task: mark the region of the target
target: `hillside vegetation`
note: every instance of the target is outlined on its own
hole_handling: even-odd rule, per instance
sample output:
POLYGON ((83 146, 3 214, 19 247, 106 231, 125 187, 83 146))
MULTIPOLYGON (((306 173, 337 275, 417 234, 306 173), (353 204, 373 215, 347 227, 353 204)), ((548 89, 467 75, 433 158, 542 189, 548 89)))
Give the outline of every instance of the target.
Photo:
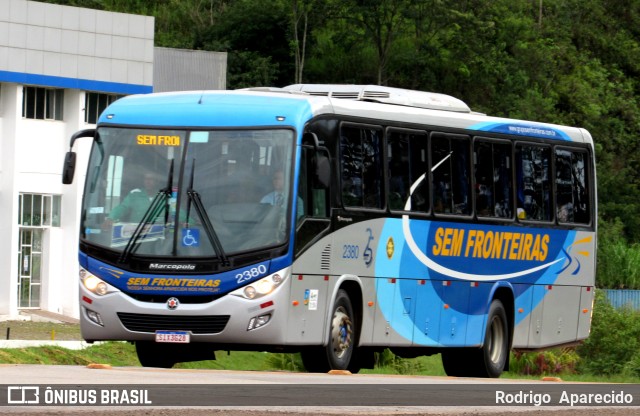
POLYGON ((475 110, 493 115, 579 126, 588 129, 595 139, 598 174, 599 221, 601 225, 598 286, 615 288, 640 288, 640 280, 637 276, 640 238, 640 133, 640 1, 611 0, 255 0, 57 0, 52 3, 155 16, 155 46, 228 52, 228 89, 252 86, 282 86, 298 82, 375 84, 445 93, 461 98, 475 110))

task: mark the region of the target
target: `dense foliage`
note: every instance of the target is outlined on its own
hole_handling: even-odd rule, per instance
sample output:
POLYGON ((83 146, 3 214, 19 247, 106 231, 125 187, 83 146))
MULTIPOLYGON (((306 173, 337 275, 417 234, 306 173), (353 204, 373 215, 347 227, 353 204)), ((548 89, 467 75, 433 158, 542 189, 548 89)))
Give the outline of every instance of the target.
MULTIPOLYGON (((640 125, 640 1, 598 0, 226 0, 53 0, 60 4, 155 16, 155 37, 157 46, 223 51, 228 52, 228 88, 265 85, 282 86, 297 82, 316 83, 370 83, 446 93, 461 98, 475 110, 495 115, 580 126, 589 129, 597 144, 599 217, 603 229, 616 229, 622 235, 601 237, 600 247, 609 245, 608 237, 615 237, 617 244, 636 253, 640 237, 640 160, 638 132, 640 125)), ((617 286, 640 288, 624 281, 617 286)))
POLYGON ((640 312, 629 309, 615 309, 608 302, 604 293, 599 291, 596 295, 596 301, 594 309, 590 336, 578 348, 571 348, 551 349, 540 352, 514 353, 510 365, 510 371, 515 374, 528 375, 563 375, 572 374, 591 375, 599 377, 606 377, 619 375, 634 378, 640 377, 640 312))

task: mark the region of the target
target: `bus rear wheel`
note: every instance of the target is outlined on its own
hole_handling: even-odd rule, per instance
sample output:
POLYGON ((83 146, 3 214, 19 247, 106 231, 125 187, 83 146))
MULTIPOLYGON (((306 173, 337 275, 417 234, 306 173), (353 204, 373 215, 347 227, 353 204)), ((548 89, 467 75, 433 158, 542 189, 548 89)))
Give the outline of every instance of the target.
POLYGON ((442 361, 445 371, 449 376, 495 378, 501 375, 509 356, 509 327, 505 309, 501 301, 496 299, 490 304, 483 346, 479 349, 473 348, 459 348, 442 351, 442 361))
POLYGON ((353 310, 350 299, 346 291, 340 289, 335 300, 330 323, 329 339, 326 347, 315 347, 303 350, 301 353, 301 357, 306 370, 310 372, 327 372, 331 370, 344 370, 348 369, 354 349, 355 337, 355 323, 353 310))

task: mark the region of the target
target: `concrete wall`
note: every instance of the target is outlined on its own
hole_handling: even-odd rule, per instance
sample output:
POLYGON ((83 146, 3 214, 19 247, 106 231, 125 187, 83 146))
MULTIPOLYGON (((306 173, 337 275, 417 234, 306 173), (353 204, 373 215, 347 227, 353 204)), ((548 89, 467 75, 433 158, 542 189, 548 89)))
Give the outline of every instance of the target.
POLYGON ((154 17, 131 15, 21 0, 0 0, 0 79, 9 82, 129 94, 150 92, 153 81, 154 17))

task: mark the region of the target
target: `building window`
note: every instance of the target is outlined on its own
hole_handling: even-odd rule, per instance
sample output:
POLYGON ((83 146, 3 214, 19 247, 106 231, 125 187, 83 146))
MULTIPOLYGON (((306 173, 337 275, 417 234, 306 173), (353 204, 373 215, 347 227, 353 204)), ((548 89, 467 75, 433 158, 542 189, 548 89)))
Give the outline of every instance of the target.
POLYGON ((92 92, 87 92, 85 96, 85 123, 96 124, 101 113, 112 103, 123 96, 121 95, 108 94, 92 92))
POLYGON ((19 225, 29 227, 60 227, 61 196, 57 195, 24 194, 20 194, 19 199, 19 218, 18 216, 19 225))
POLYGON ((23 108, 22 117, 29 119, 52 120, 63 120, 63 112, 64 90, 60 89, 51 89, 36 87, 31 87, 25 86, 23 89, 23 108))
POLYGON ((18 308, 40 308, 41 285, 43 272, 42 263, 42 255, 43 229, 35 228, 20 228, 19 250, 18 253, 19 258, 18 289, 18 308))

